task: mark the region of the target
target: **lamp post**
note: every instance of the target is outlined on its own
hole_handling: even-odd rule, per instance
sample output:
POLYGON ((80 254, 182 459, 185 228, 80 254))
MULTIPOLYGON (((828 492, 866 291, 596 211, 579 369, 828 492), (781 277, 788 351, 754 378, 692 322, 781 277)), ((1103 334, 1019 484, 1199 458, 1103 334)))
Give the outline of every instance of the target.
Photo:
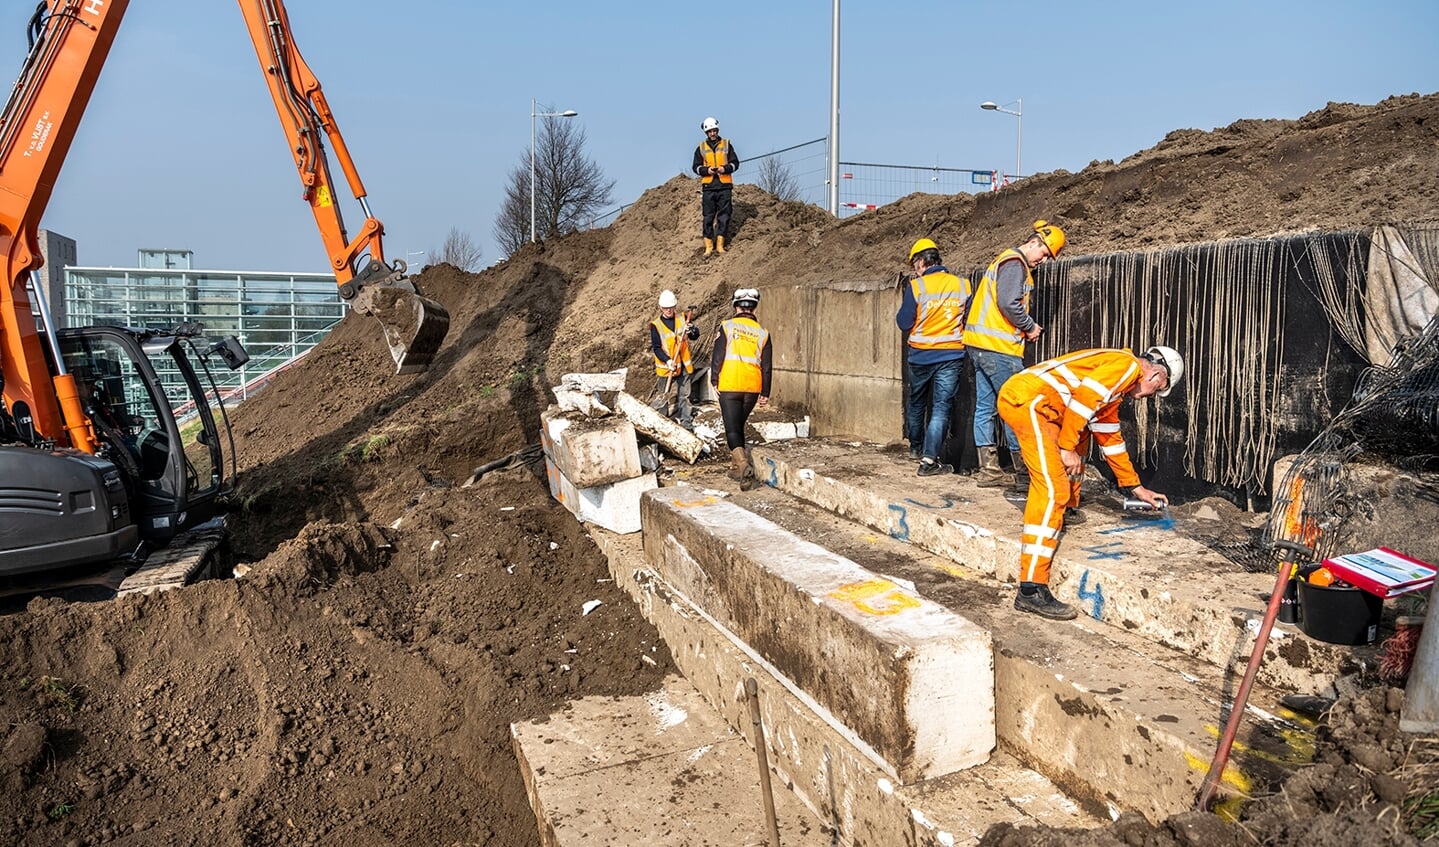
POLYGON ((531 119, 530 174, 531 221, 530 232, 531 242, 537 241, 536 228, 536 179, 535 156, 535 118, 540 117, 574 117, 578 113, 573 110, 566 110, 562 112, 554 112, 538 113, 536 100, 532 98, 531 119))
POLYGON ((412 256, 425 256, 427 251, 407 251, 405 255, 406 259, 407 270, 408 272, 410 266, 409 257, 412 256))
POLYGON ((1022 144, 1022 99, 1017 99, 1014 103, 1016 109, 1012 111, 989 101, 980 104, 981 109, 994 111, 1015 116, 1018 120, 1018 126, 1016 156, 1016 169, 1015 178, 1019 179, 1022 174, 1021 162, 1022 144))

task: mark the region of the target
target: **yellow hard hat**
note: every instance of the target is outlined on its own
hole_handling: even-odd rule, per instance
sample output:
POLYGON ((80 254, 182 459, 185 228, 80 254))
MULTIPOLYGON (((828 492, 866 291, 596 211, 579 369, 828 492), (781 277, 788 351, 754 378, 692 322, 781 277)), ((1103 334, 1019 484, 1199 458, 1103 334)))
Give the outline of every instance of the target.
POLYGON ((916 256, 926 250, 938 250, 936 243, 930 239, 926 238, 922 238, 915 242, 909 253, 909 261, 913 261, 916 256))
POLYGON ((1066 244, 1066 234, 1059 226, 1051 224, 1045 220, 1041 219, 1035 221, 1033 225, 1035 233, 1044 242, 1052 256, 1057 257, 1066 244))

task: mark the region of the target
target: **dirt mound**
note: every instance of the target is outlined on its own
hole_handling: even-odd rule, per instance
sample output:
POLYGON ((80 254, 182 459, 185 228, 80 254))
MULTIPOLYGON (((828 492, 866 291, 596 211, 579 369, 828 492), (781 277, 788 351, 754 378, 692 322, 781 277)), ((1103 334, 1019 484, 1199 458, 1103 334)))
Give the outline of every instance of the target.
MULTIPOLYGON (((1214 131, 1181 130, 1121 162, 1035 176, 996 194, 912 197, 836 223, 814 207, 780 201, 749 185, 736 187, 731 252, 707 261, 700 256, 698 189, 683 176, 647 191, 609 227, 526 246, 497 267, 472 275, 444 265, 426 268, 417 283, 452 314, 451 332, 429 372, 398 378, 375 321, 352 314, 304 360, 234 412, 239 468, 233 547, 247 577, 98 605, 35 600, 24 613, 0 618, 0 760, 7 782, 0 808, 0 842, 42 844, 537 844, 538 838, 507 736, 508 722, 545 715, 573 696, 648 691, 671 665, 654 632, 607 578, 601 557, 567 512, 550 501, 538 473, 491 472, 474 488, 459 487, 473 468, 535 443, 549 387, 565 371, 631 367, 631 390, 645 397, 652 387, 645 329, 660 289, 673 288, 709 333, 726 313, 733 287, 890 279, 914 238, 934 237, 956 269, 982 265, 1042 216, 1067 226, 1075 253, 1093 253, 1313 228, 1331 229, 1436 217, 1439 198, 1439 95, 1397 97, 1369 107, 1335 104, 1296 121, 1242 121, 1214 131)), ((1348 805, 1298 806, 1274 831, 1348 805)), ((1350 779, 1342 763, 1324 780, 1350 779)))

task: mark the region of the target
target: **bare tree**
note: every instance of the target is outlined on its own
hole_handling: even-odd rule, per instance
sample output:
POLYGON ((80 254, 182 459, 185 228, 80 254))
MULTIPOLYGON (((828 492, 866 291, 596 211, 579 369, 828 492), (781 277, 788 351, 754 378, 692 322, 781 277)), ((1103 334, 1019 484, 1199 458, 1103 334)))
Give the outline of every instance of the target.
POLYGON ((453 227, 448 233, 442 247, 437 251, 432 251, 431 254, 437 262, 448 263, 466 272, 474 272, 478 267, 483 254, 481 248, 468 233, 453 227))
MULTIPOLYGON (((576 230, 610 203, 614 181, 606 179, 598 164, 584 155, 585 131, 570 119, 548 117, 540 123, 535 148, 535 230, 538 238, 544 238, 576 230)), ((530 239, 531 204, 530 181, 530 154, 526 150, 519 165, 511 170, 504 199, 493 230, 497 243, 511 255, 530 239)))
POLYGON ((801 192, 797 181, 788 167, 776 156, 768 156, 761 161, 758 173, 757 186, 779 199, 789 201, 797 201, 801 199, 801 192))

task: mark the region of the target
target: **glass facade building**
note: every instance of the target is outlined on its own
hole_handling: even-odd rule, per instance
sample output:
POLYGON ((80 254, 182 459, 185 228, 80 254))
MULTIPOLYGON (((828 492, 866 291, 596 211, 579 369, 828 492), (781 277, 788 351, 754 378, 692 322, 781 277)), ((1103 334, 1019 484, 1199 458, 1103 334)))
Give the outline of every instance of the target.
POLYGON ((64 275, 65 325, 70 326, 106 325, 166 329, 187 321, 204 324, 208 338, 236 334, 251 357, 247 365, 233 373, 221 367, 215 375, 226 394, 233 388, 243 397, 247 386, 314 347, 343 317, 347 307, 340 298, 334 276, 325 273, 193 270, 190 250, 140 250, 140 268, 65 267, 64 275))

